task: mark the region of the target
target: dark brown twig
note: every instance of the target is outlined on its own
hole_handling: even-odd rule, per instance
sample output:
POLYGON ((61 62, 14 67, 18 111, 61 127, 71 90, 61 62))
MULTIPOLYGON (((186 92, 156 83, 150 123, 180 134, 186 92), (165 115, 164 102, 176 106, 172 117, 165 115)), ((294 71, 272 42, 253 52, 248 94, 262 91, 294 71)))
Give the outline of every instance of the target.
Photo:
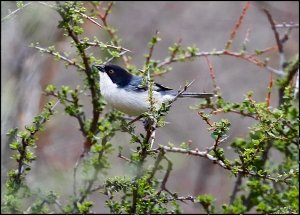
POLYGON ((263 10, 267 16, 268 19, 270 23, 275 36, 276 42, 278 47, 279 53, 283 53, 283 47, 281 42, 280 39, 279 35, 277 31, 275 23, 270 13, 267 9, 263 9, 263 10))

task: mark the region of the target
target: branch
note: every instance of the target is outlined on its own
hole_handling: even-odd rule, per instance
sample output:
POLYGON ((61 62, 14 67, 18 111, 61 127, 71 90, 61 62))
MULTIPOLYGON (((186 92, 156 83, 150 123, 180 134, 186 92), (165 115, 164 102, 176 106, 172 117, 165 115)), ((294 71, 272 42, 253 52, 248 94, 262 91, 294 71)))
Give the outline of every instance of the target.
POLYGON ((221 51, 204 52, 200 52, 193 54, 188 53, 183 57, 177 57, 173 58, 173 59, 169 57, 164 60, 157 65, 158 68, 163 67, 170 64, 175 62, 179 62, 183 60, 190 59, 197 57, 214 56, 220 56, 224 55, 226 56, 230 56, 242 59, 249 62, 254 64, 278 75, 283 75, 283 72, 270 69, 271 68, 267 66, 266 62, 259 60, 261 59, 256 58, 254 54, 247 54, 240 52, 235 52, 227 50, 219 50, 221 51))
MULTIPOLYGON (((223 168, 229 170, 233 170, 233 166, 225 164, 224 162, 213 156, 209 154, 208 155, 208 151, 199 151, 198 149, 194 150, 184 149, 182 148, 172 147, 160 145, 157 149, 150 150, 147 152, 155 152, 157 153, 161 151, 159 150, 164 150, 170 152, 180 153, 184 154, 197 156, 202 157, 204 157, 210 160, 214 163, 217 164, 223 168)), ((287 184, 288 184, 287 180, 283 178, 276 178, 269 175, 263 175, 256 173, 258 172, 251 171, 244 169, 239 168, 237 169, 236 169, 238 173, 240 173, 243 175, 249 175, 255 177, 266 179, 276 182, 283 182, 287 184)))
POLYGON ((170 152, 180 153, 185 154, 198 156, 207 158, 208 159, 219 165, 225 169, 231 170, 230 166, 227 166, 223 161, 219 160, 215 157, 207 153, 209 152, 205 151, 200 151, 196 149, 197 150, 190 150, 181 148, 165 146, 161 145, 156 149, 150 150, 149 151, 159 152, 160 150, 164 150, 170 152))

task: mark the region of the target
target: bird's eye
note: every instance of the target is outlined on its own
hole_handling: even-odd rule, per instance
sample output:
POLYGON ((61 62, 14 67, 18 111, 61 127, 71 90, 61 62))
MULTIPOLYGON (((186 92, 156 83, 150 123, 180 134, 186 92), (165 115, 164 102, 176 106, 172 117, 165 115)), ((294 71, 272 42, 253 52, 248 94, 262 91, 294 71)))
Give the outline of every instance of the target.
POLYGON ((114 70, 110 70, 109 69, 108 74, 114 74, 114 70))

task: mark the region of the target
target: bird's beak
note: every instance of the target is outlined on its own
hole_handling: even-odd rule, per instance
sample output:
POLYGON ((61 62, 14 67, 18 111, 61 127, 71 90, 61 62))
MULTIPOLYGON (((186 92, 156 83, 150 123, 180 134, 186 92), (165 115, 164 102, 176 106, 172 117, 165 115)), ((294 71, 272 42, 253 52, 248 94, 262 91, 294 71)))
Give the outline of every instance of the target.
POLYGON ((99 71, 104 72, 105 72, 105 65, 103 64, 98 64, 100 65, 95 65, 95 66, 99 71))

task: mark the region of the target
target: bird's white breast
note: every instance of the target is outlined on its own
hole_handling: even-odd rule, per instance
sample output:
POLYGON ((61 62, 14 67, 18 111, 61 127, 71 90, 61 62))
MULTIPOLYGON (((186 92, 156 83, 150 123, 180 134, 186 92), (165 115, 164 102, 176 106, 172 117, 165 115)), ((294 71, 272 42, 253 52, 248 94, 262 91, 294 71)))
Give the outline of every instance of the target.
MULTIPOLYGON (((130 115, 136 116, 148 111, 150 105, 148 95, 148 91, 140 92, 133 92, 120 88, 114 83, 113 83, 109 77, 106 73, 100 72, 100 89, 102 94, 108 103, 118 110, 127 114, 130 115)), ((162 96, 159 92, 154 92, 153 95, 156 108, 159 108, 163 102, 172 100, 175 96, 167 95, 162 96)))

